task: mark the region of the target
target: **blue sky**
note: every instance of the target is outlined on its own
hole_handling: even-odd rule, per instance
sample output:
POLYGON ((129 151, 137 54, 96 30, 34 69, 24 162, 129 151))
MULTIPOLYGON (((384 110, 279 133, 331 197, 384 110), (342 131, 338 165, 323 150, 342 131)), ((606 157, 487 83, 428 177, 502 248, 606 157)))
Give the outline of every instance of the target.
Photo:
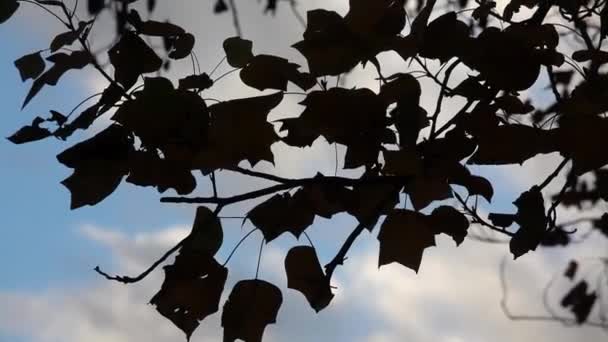
MULTIPOLYGON (((156 190, 122 184, 117 191, 99 205, 69 211, 69 192, 59 182, 71 172, 56 161, 55 155, 82 138, 82 134, 68 142, 48 141, 16 146, 4 139, 0 140, 0 188, 5 194, 0 200, 1 253, 0 302, 8 303, 0 310, 0 341, 30 342, 128 340, 168 341, 181 334, 145 303, 163 280, 159 269, 147 282, 130 287, 107 283, 91 271, 98 264, 111 273, 137 273, 186 233, 193 219, 194 208, 189 206, 160 205, 156 190), (62 313, 50 310, 61 305, 62 313)), ((516 328, 498 311, 496 264, 507 253, 506 246, 480 246, 468 241, 458 250, 448 238, 440 240, 439 247, 426 254, 420 276, 394 266, 385 267, 377 273, 377 247, 374 235, 364 235, 352 255, 363 265, 352 263, 336 274, 339 292, 332 309, 315 316, 300 296, 290 293, 279 325, 268 328, 271 341, 342 340, 385 342, 400 341, 407 337, 414 341, 485 341, 496 336, 509 340, 543 336, 554 341, 580 336, 599 337, 596 330, 549 329, 544 325, 525 324, 516 328), (487 327, 478 327, 480 321, 488 311, 487 327), (472 278, 462 277, 465 270, 472 278)), ((37 115, 45 116, 50 108, 66 113, 84 97, 95 91, 99 83, 94 77, 65 77, 57 87, 44 89, 22 113, 19 109, 31 83, 22 84, 12 62, 20 56, 45 47, 57 27, 35 14, 31 8, 22 8, 23 13, 0 27, 0 39, 4 44, 0 52, 0 80, 3 112, 0 124, 0 136, 6 137, 37 115), (36 19, 37 27, 27 25, 26 15, 36 19)), ((191 9, 178 7, 164 12, 160 15, 183 17, 189 29, 206 38, 205 45, 196 45, 203 69, 212 67, 219 58, 210 52, 219 49, 222 39, 232 34, 228 18, 198 17, 191 9)), ((254 28, 249 36, 277 35, 255 41, 256 49, 267 52, 279 51, 301 33, 290 20, 282 18, 269 19, 252 16, 243 19, 243 24, 254 28)), ((330 259, 338 245, 353 227, 353 221, 344 216, 331 221, 317 220, 310 233, 317 244, 322 261, 330 259)), ((496 194, 493 210, 513 211, 510 202, 527 186, 525 174, 511 177, 508 172, 483 172, 494 181, 496 194)), ((264 249, 262 276, 283 283, 281 254, 295 241, 290 237, 283 237, 264 249)), ((260 236, 254 235, 231 262, 234 269, 232 283, 239 277, 252 277, 260 236)), ((304 172, 312 166, 327 167, 328 158, 314 150, 302 151, 303 159, 282 155, 278 164, 283 171, 304 172)), ((538 269, 548 265, 542 257, 526 257, 514 279, 530 279, 539 276, 538 269)), ((249 225, 241 229, 239 221, 225 221, 226 240, 220 256, 222 260, 249 225)), ((256 93, 236 87, 238 80, 227 80, 218 91, 225 98, 251 95, 256 93)), ((216 316, 192 340, 217 339, 218 320, 216 316)), ((316 2, 310 5, 344 9, 344 1, 316 2)), ((521 285, 521 308, 536 305, 524 301, 534 295, 521 285)), ((235 187, 227 175, 222 181, 226 188, 235 187)), ((536 165, 529 172, 546 173, 536 165)), ((251 10, 259 11, 258 6, 249 4, 251 10)), ((237 210, 227 214, 243 214, 237 210)), ((209 9, 203 6, 198 13, 209 9)))

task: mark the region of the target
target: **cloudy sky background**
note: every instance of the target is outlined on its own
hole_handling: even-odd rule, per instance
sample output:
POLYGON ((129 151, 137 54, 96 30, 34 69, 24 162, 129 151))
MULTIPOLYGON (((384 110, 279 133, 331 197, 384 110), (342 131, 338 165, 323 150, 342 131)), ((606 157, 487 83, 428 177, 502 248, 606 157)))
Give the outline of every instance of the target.
MULTIPOLYGON (((0 139, 0 187, 5 193, 0 199, 1 228, 0 251, 0 341, 35 342, 117 341, 179 341, 184 335, 146 303, 162 284, 163 275, 160 269, 138 284, 127 286, 103 280, 91 270, 97 264, 110 273, 136 275, 188 233, 195 207, 159 204, 157 191, 125 184, 98 206, 69 211, 69 192, 58 183, 71 172, 55 161, 55 154, 92 132, 84 132, 68 143, 49 141, 16 147, 0 139)), ((536 341, 605 340, 607 335, 601 329, 565 327, 557 323, 508 321, 500 309, 499 263, 509 254, 506 244, 486 244, 468 239, 457 249, 449 238, 439 237, 437 246, 426 250, 419 275, 397 264, 377 269, 377 232, 362 235, 349 255, 349 261, 335 272, 336 297, 328 308, 316 315, 300 293, 287 289, 282 260, 289 246, 306 243, 285 235, 263 249, 260 277, 275 283, 283 290, 284 300, 277 323, 266 329, 266 341, 360 341, 371 342, 416 341, 536 341)), ((36 9, 24 3, 18 15, 0 27, 0 76, 3 112, 0 135, 7 136, 37 115, 45 116, 50 108, 66 113, 85 97, 101 90, 107 85, 90 69, 80 73, 68 73, 57 87, 45 88, 22 113, 19 109, 30 83, 22 84, 12 62, 21 56, 43 48, 62 28, 36 9)), ((516 262, 507 262, 509 305, 515 313, 544 314, 540 293, 554 272, 560 272, 571 256, 590 257, 604 255, 607 245, 603 238, 588 245, 526 254, 516 262)), ((159 1, 158 19, 171 19, 197 36, 196 51, 203 71, 209 72, 223 56, 220 43, 234 32, 229 15, 215 16, 210 14, 211 1, 179 1, 180 6, 168 7, 174 1, 159 1)), ((237 0, 245 37, 254 40, 254 52, 280 55, 305 66, 304 59, 288 47, 300 38, 302 29, 291 14, 286 2, 280 2, 277 16, 262 15, 263 3, 237 0)), ((551 154, 517 167, 475 169, 494 181, 496 196, 490 210, 511 212, 516 209, 509 203, 538 179, 542 179, 560 160, 551 154)), ((294 150, 275 144, 276 173, 296 177, 313 175, 318 171, 331 175, 335 167, 333 148, 319 140, 312 148, 294 150)), ((318 218, 309 233, 318 249, 322 264, 328 262, 355 224, 351 218, 339 215, 330 221, 318 218)), ((260 235, 254 233, 231 260, 227 294, 237 280, 254 277, 260 235)), ((236 73, 221 80, 205 97, 224 99, 260 95, 259 91, 242 86, 236 73)), ((241 236, 253 228, 248 223, 242 228, 240 220, 224 220, 225 242, 218 258, 222 262, 241 236)), ((262 186, 246 178, 224 173, 218 178, 221 195, 262 186)), ((204 321, 193 336, 192 341, 221 341, 219 313, 204 321)), ((344 79, 346 85, 377 87, 372 69, 358 70, 344 79)), ((300 96, 295 95, 274 111, 271 118, 298 116, 300 96)), ((320 1, 308 1, 301 9, 322 7, 346 13, 346 0, 320 1)), ((382 55, 386 76, 405 67, 405 63, 393 54, 382 55)), ((425 82, 423 104, 428 109, 433 108, 437 87, 425 82)), ((111 27, 97 25, 96 45, 106 45, 111 27)), ((191 72, 189 61, 175 64, 171 75, 183 75, 191 72)), ((225 216, 241 216, 252 204, 225 209, 225 216)), ((196 194, 209 194, 208 182, 202 178, 196 194)), ((445 104, 447 111, 456 111, 460 102, 456 99, 445 104)), ((466 69, 454 75, 454 83, 466 76, 466 69)), ((535 97, 535 104, 542 104, 546 99, 542 94, 535 97)), ((214 77, 231 69, 225 64, 214 77)), ((535 89, 544 88, 542 77, 535 89)), ((260 165, 261 169, 270 170, 270 165, 260 165)), ((561 185, 556 181, 553 190, 561 185)))

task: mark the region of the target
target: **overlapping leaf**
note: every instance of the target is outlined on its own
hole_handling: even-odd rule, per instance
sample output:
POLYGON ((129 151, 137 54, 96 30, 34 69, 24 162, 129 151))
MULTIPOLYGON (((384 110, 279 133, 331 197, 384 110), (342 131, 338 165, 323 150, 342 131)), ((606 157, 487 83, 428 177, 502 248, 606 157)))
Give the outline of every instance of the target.
POLYGON ((133 150, 133 139, 129 132, 122 126, 114 124, 91 138, 75 145, 59 154, 56 158, 64 165, 74 169, 74 173, 61 183, 71 192, 71 208, 75 209, 87 205, 95 205, 111 194, 118 186, 128 171, 128 159, 133 150))
POLYGON ((209 111, 211 116, 208 136, 206 145, 198 153, 192 163, 203 170, 214 170, 220 168, 230 169, 238 165, 241 161, 247 160, 252 166, 263 160, 273 163, 274 157, 269 147, 279 139, 272 125, 267 121, 267 117, 271 110, 283 100, 283 93, 276 93, 271 95, 226 101, 209 106, 209 111))
POLYGON ((198 207, 191 231, 173 264, 165 267, 165 279, 158 293, 153 296, 150 303, 156 307, 157 311, 170 320, 185 333, 188 339, 203 319, 217 311, 228 273, 228 269, 218 263, 213 256, 219 249, 222 243, 223 235, 221 224, 216 215, 206 207, 198 207))
POLYGON ((224 306, 221 320, 224 331, 224 342, 233 342, 238 339, 249 342, 261 342, 266 325, 275 323, 281 305, 283 300, 281 292, 276 286, 265 281, 256 279, 257 280, 243 280, 238 282, 234 287, 224 306))

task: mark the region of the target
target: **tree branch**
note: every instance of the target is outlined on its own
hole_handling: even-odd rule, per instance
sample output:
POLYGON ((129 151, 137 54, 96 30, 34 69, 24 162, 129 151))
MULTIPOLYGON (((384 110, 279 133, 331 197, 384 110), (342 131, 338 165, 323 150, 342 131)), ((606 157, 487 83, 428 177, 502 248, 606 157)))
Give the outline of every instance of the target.
POLYGON ((276 181, 282 182, 280 184, 241 194, 228 197, 165 197, 161 198, 161 202, 166 203, 179 203, 200 204, 207 203, 223 205, 224 206, 267 195, 272 194, 279 191, 286 190, 301 186, 310 185, 326 185, 353 186, 357 185, 370 186, 381 184, 393 184, 398 185, 406 183, 412 177, 398 176, 376 176, 359 179, 354 179, 341 177, 329 176, 318 177, 299 179, 285 179, 252 171, 247 171, 249 175, 267 179, 271 177, 276 181))
MULTIPOLYGON (((94 271, 101 275, 107 279, 127 284, 139 282, 145 278, 154 270, 175 252, 181 248, 190 237, 190 234, 181 240, 173 247, 164 254, 158 259, 147 269, 143 272, 137 276, 133 277, 127 276, 111 276, 101 270, 99 266, 94 267, 94 271)), ((213 214, 208 216, 204 222, 203 220, 203 225, 205 225, 211 221, 213 217, 218 217, 219 214, 223 207, 222 205, 218 205, 213 212, 213 214)))
POLYGON ((477 214, 476 210, 469 208, 464 200, 456 191, 452 191, 457 200, 460 202, 466 212, 476 220, 472 223, 478 223, 495 231, 499 232, 508 236, 513 237, 515 234, 506 230, 495 226, 486 221, 477 214))
POLYGON ((366 222, 360 222, 349 235, 334 258, 329 263, 325 265, 326 274, 326 278, 330 281, 334 271, 338 265, 342 265, 346 259, 346 255, 353 244, 358 237, 365 229, 369 227, 369 222, 375 222, 377 218, 381 215, 382 209, 390 202, 394 195, 394 191, 398 192, 402 189, 398 186, 397 190, 390 191, 388 196, 379 202, 373 213, 366 222))

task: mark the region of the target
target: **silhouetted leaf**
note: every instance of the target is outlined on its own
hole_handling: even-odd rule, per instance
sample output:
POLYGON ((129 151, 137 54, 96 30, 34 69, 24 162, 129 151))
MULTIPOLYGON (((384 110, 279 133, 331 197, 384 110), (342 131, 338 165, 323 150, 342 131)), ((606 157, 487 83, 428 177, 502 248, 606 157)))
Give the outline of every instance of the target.
POLYGON ((173 59, 179 60, 189 56, 193 48, 195 43, 195 38, 193 34, 187 33, 179 34, 172 43, 173 48, 170 52, 168 56, 173 59))
POLYGON ((421 94, 421 87, 419 82, 415 77, 410 74, 395 74, 387 78, 389 81, 381 85, 379 96, 388 104, 394 103, 400 101, 406 101, 416 105, 418 105, 421 94))
POLYGON ((587 319, 595 303, 597 296, 595 292, 587 293, 588 286, 586 281, 583 280, 575 286, 565 295, 561 301, 561 306, 565 308, 569 308, 576 317, 577 323, 580 324, 584 323, 587 319))
POLYGON ((51 136, 51 132, 45 128, 39 126, 44 120, 39 117, 37 117, 32 123, 31 125, 28 125, 21 128, 7 139, 15 144, 21 144, 39 140, 46 138, 51 136))
POLYGON ((492 213, 491 212, 488 216, 489 220, 491 221, 493 225, 504 228, 508 227, 514 223, 516 218, 516 215, 512 214, 492 213))
POLYGON ((263 234, 266 242, 270 242, 285 232, 290 232, 296 237, 300 236, 304 230, 308 228, 314 221, 315 214, 303 196, 292 196, 288 193, 276 195, 254 207, 246 216, 263 234))
POLYGON ((19 71, 22 81, 26 81, 28 79, 35 79, 43 73, 45 68, 45 64, 44 60, 41 56, 41 52, 37 52, 32 54, 26 55, 13 62, 19 71))
POLYGON ((180 329, 184 332, 189 340, 192 334, 202 320, 208 316, 218 311, 220 299, 226 282, 228 270, 217 262, 211 255, 203 251, 186 248, 182 248, 174 263, 164 267, 165 273, 165 279, 159 292, 152 297, 149 303, 156 307, 157 311, 170 320, 180 329))
POLYGON ((185 30, 179 26, 168 22, 161 22, 152 20, 142 21, 139 16, 135 10, 131 10, 130 17, 133 16, 133 22, 129 22, 136 28, 137 33, 149 36, 164 37, 176 37, 180 35, 185 34, 185 30))
POLYGON ((281 292, 277 287, 265 281, 264 280, 243 280, 238 282, 234 287, 228 299, 224 305, 221 321, 224 329, 224 342, 233 342, 239 339, 249 342, 261 342, 266 325, 275 323, 281 305, 283 300, 281 292))
POLYGON ((224 0, 216 0, 216 2, 214 6, 214 10, 213 10, 215 14, 219 14, 224 12, 228 10, 228 6, 226 4, 224 0))
POLYGON ((274 157, 269 147, 279 139, 272 125, 267 121, 267 117, 271 110, 279 104, 283 98, 282 92, 269 95, 221 102, 210 106, 211 120, 209 130, 208 144, 196 156, 194 163, 206 172, 219 168, 232 168, 238 165, 242 160, 247 160, 252 166, 263 160, 273 163, 274 157))
POLYGON ((135 34, 131 32, 125 32, 122 36, 120 41, 115 45, 108 52, 111 64, 114 66, 115 71, 114 76, 116 80, 127 89, 134 85, 140 75, 157 71, 162 67, 162 61, 157 55, 144 41, 135 34))
POLYGON ((254 56, 252 52, 252 41, 243 39, 239 37, 233 37, 226 39, 223 43, 223 48, 226 54, 226 59, 229 65, 236 68, 240 68, 245 67, 254 56))
POLYGON ((525 114, 529 113, 535 109, 527 102, 523 102, 515 96, 506 95, 504 96, 498 97, 494 100, 494 104, 500 109, 504 110, 508 115, 517 114, 525 114))
POLYGON ((466 236, 469 226, 469 222, 465 216, 454 208, 449 206, 441 206, 434 209, 432 213, 429 217, 431 227, 435 234, 443 233, 451 236, 458 246, 461 244, 466 236))
POLYGON ((317 312, 326 307, 334 296, 331 291, 329 280, 325 275, 322 269, 314 248, 309 246, 297 246, 290 249, 285 259, 285 267, 287 275, 287 286, 304 294, 311 307, 317 312))
POLYGON ((55 64, 35 80, 23 103, 22 108, 24 108, 39 92, 45 85, 49 85, 53 86, 57 84, 59 80, 68 70, 81 69, 88 65, 91 61, 91 55, 85 51, 75 51, 70 54, 61 53, 57 53, 47 57, 47 60, 55 64))
POLYGON ((520 226, 518 230, 512 238, 509 245, 511 253, 517 258, 531 250, 535 250, 537 246, 541 243, 546 231, 547 222, 547 218, 545 214, 544 201, 539 187, 535 186, 528 191, 522 193, 518 199, 513 202, 518 209, 515 220, 520 226))
POLYGON ((3 0, 0 4, 0 24, 4 23, 6 21, 16 12, 20 5, 20 3, 16 0, 3 0))
POLYGON ((287 130, 288 134, 283 140, 289 145, 301 147, 310 145, 321 135, 330 143, 337 142, 347 146, 354 145, 364 142, 372 155, 377 159, 386 124, 385 111, 386 106, 379 97, 367 88, 353 90, 341 88, 333 88, 326 91, 314 91, 308 94, 305 100, 300 103, 306 107, 299 117, 279 120, 282 124, 281 131, 287 130))
POLYGON ((197 209, 191 232, 184 246, 189 249, 203 251, 211 255, 215 255, 220 248, 223 242, 223 231, 220 219, 208 208, 200 205, 197 209))
MULTIPOLYGON (((399 188, 389 184, 379 184, 371 186, 363 184, 353 187, 353 191, 347 194, 343 193, 345 203, 347 207, 347 212, 353 216, 370 231, 374 228, 380 215, 384 215, 391 212, 395 206, 399 203, 399 188), (365 201, 359 200, 365 197, 365 201)), ((361 178, 365 179, 365 175, 361 178)))
POLYGON ((558 150, 553 132, 523 125, 514 124, 495 127, 487 127, 476 136, 479 148, 467 163, 483 165, 520 164, 538 154, 554 152, 558 150))
POLYGON ((176 90, 168 79, 160 77, 156 78, 145 78, 143 90, 137 92, 134 100, 129 100, 122 104, 112 118, 134 132, 141 140, 143 145, 149 149, 160 148, 164 153, 166 158, 171 160, 180 159, 183 152, 193 155, 206 143, 209 126, 209 111, 204 101, 195 93, 184 90, 176 90))
POLYGON ((178 89, 193 89, 204 90, 213 86, 213 82, 210 78, 206 73, 203 73, 199 75, 194 75, 188 76, 179 80, 178 89))
POLYGON ((62 126, 58 130, 54 132, 54 135, 59 138, 64 140, 73 134, 76 130, 81 129, 86 129, 91 126, 95 119, 99 117, 101 104, 97 103, 86 109, 81 113, 72 121, 66 125, 62 126))
POLYGON ((60 34, 55 37, 51 42, 50 47, 50 52, 54 52, 66 46, 72 45, 82 34, 85 29, 88 25, 88 23, 82 21, 78 23, 78 28, 75 30, 71 30, 60 34))
POLYGON ((417 273, 419 269, 424 250, 428 247, 435 246, 435 238, 432 228, 428 224, 428 220, 426 216, 417 212, 406 210, 393 210, 386 218, 382 225, 378 238, 380 245, 379 266, 385 265, 393 262, 397 262, 413 270, 417 273))
POLYGON ((154 153, 150 152, 136 152, 130 157, 129 166, 130 173, 126 180, 128 182, 140 186, 155 186, 161 194, 172 187, 178 194, 183 195, 191 193, 196 188, 196 181, 189 168, 188 165, 180 165, 180 163, 163 159, 154 153))
POLYGON ((342 17, 335 12, 319 9, 308 11, 307 20, 307 27, 303 35, 303 40, 293 45, 307 60, 310 73, 315 77, 327 75, 338 75, 348 71, 360 62, 363 53, 358 45, 357 39, 347 26, 342 17))
POLYGON ((240 72, 240 77, 244 83, 259 90, 271 89, 286 90, 288 81, 292 82, 302 89, 307 90, 313 87, 316 83, 316 79, 309 74, 298 71, 299 65, 289 62, 286 59, 269 55, 258 55, 251 58, 248 63, 240 72))
POLYGON ((128 159, 133 150, 133 139, 124 127, 115 124, 107 128, 91 138, 75 145, 60 153, 57 157, 58 161, 66 166, 74 169, 74 173, 61 183, 72 193, 71 208, 75 209, 87 205, 94 205, 100 202, 114 191, 128 171, 128 159))
POLYGON ((424 33, 424 39, 420 49, 420 56, 425 58, 438 59, 443 64, 453 57, 462 55, 469 46, 469 28, 465 23, 457 19, 455 12, 448 12, 429 23, 424 33))
POLYGON ((538 48, 542 45, 550 44, 551 35, 542 36, 543 39, 531 39, 540 28, 518 24, 513 24, 502 30, 495 27, 488 27, 476 38, 468 42, 466 48, 462 50, 461 58, 466 65, 480 72, 480 76, 492 86, 505 90, 521 90, 529 88, 537 79, 540 71, 540 61, 535 57, 538 53, 538 48))

